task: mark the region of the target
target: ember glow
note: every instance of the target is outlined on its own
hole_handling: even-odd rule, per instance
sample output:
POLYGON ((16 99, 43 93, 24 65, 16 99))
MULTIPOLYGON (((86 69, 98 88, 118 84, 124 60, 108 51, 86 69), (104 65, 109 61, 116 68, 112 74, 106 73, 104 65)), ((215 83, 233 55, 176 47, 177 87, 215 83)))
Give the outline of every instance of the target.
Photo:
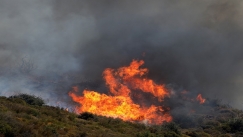
POLYGON ((198 94, 197 99, 196 97, 197 101, 199 101, 200 104, 204 104, 206 100, 207 99, 203 98, 201 94, 198 94))
POLYGON ((144 104, 135 103, 131 96, 132 92, 137 91, 141 91, 141 93, 148 93, 152 95, 157 98, 158 102, 162 102, 165 97, 169 97, 169 93, 163 85, 156 84, 153 80, 144 77, 148 72, 148 68, 140 68, 145 62, 141 60, 139 61, 133 60, 129 66, 119 68, 116 70, 109 68, 105 69, 103 73, 103 77, 105 81, 111 95, 101 94, 95 91, 87 90, 83 90, 83 96, 79 96, 74 93, 79 91, 77 87, 73 87, 73 90, 69 92, 69 96, 71 96, 74 101, 81 105, 76 108, 77 113, 86 112, 90 112, 94 114, 116 118, 120 118, 126 121, 136 121, 141 122, 143 121, 149 124, 161 124, 164 122, 169 122, 172 120, 172 116, 167 112, 165 110, 162 106, 150 105, 148 106, 144 104))

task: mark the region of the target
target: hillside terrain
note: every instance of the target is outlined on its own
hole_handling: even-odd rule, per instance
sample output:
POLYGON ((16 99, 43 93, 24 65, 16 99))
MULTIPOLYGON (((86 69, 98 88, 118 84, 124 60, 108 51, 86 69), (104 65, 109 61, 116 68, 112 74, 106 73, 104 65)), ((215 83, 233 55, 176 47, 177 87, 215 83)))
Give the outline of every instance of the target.
POLYGON ((81 114, 77 114, 68 111, 62 108, 44 105, 44 101, 40 98, 31 95, 24 94, 8 97, 0 97, 0 137, 40 137, 38 136, 55 137, 181 137, 243 137, 243 112, 240 110, 234 109, 226 105, 219 105, 219 104, 212 108, 214 112, 212 115, 198 114, 194 113, 190 115, 190 119, 181 118, 181 122, 177 120, 170 123, 165 123, 162 125, 145 125, 141 123, 137 123, 125 122, 119 119, 115 119, 91 114, 86 112, 81 114))

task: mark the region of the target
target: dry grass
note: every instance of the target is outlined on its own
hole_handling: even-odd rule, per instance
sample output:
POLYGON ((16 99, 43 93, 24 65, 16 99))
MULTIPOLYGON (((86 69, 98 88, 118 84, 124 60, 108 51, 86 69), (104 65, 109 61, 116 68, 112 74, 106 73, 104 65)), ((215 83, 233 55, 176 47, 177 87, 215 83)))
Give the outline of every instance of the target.
POLYGON ((98 116, 88 113, 78 115, 73 113, 68 112, 60 108, 42 105, 40 106, 27 103, 25 100, 18 98, 12 98, 0 97, 0 137, 4 136, 9 137, 15 136, 20 137, 37 137, 41 136, 76 137, 125 137, 196 137, 231 137, 243 136, 243 112, 239 110, 219 105, 215 106, 215 115, 211 116, 200 114, 194 115, 196 126, 189 129, 185 128, 183 129, 176 123, 168 123, 163 125, 153 126, 147 126, 137 123, 125 122, 119 119, 116 119, 98 116))

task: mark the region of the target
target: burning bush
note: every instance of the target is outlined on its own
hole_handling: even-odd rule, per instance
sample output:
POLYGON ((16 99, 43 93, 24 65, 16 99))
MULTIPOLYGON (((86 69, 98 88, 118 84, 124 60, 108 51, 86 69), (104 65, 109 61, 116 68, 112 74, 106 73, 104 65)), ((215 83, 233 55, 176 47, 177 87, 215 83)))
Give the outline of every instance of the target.
POLYGON ((68 93, 72 100, 82 105, 76 109, 77 113, 88 112, 98 115, 106 116, 115 118, 119 118, 126 121, 144 122, 150 124, 161 124, 164 122, 168 122, 172 121, 172 117, 166 110, 169 108, 161 106, 157 106, 153 104, 148 104, 136 102, 133 100, 142 100, 141 96, 145 96, 145 92, 157 99, 157 102, 162 103, 165 97, 169 97, 169 93, 163 84, 157 84, 151 79, 149 79, 144 75, 148 73, 148 68, 140 68, 144 64, 144 60, 133 60, 129 66, 121 67, 115 70, 115 69, 108 68, 103 71, 103 77, 109 90, 110 95, 105 94, 101 94, 95 91, 85 89, 83 92, 83 97, 76 94, 78 91, 78 87, 73 87, 73 90, 68 93), (137 92, 140 96, 131 96, 136 91, 141 91, 137 92))

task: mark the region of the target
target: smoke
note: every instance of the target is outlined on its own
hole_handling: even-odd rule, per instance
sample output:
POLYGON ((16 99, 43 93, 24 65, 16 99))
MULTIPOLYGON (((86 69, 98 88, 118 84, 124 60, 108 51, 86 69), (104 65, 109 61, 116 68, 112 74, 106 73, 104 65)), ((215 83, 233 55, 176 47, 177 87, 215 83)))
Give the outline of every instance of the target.
MULTIPOLYGON (((46 99, 54 96, 53 100, 55 103, 58 97, 68 93, 65 91, 60 91, 54 92, 55 87, 61 84, 56 85, 51 83, 57 81, 57 76, 76 71, 82 68, 80 60, 74 54, 78 54, 77 49, 95 36, 95 24, 94 19, 90 16, 80 16, 76 14, 69 14, 62 19, 59 19, 55 9, 53 1, 28 0, 20 1, 15 0, 13 1, 4 0, 0 2, 1 7, 0 22, 0 38, 1 52, 0 56, 2 74, 6 72, 5 70, 11 69, 11 75, 2 75, 1 84, 1 89, 0 93, 3 95, 11 95, 11 92, 23 92, 38 95, 46 99), (28 74, 21 77, 11 76, 18 71, 25 71, 28 70, 28 74), (34 73, 38 83, 31 84, 30 74, 32 77, 34 73), (6 88, 6 83, 12 83, 7 86, 6 88), (40 85, 42 89, 40 91, 40 85)), ((69 83, 65 84, 69 86, 69 83)))
MULTIPOLYGON (((102 79, 102 72, 106 67, 115 68, 127 65, 134 59, 144 59, 146 67, 150 70, 148 77, 154 79, 159 83, 164 83, 176 87, 177 91, 186 90, 195 95, 200 93, 205 97, 224 99, 223 101, 235 107, 242 109, 243 81, 242 61, 243 57, 242 50, 243 23, 242 16, 243 3, 239 0, 214 0, 194 1, 186 0, 182 1, 168 0, 162 0, 148 1, 144 0, 136 1, 130 1, 126 0, 120 1, 105 0, 101 1, 83 0, 25 0, 21 1, 15 0, 1 0, 0 5, 0 64, 1 72, 0 95, 10 95, 16 92, 25 92, 41 96, 56 101, 70 102, 67 96, 68 88, 73 84, 82 82, 84 80, 98 81, 102 79), (23 74, 21 66, 24 62, 27 64, 32 64, 31 71, 23 74), (33 82, 33 78, 37 78, 37 82, 33 82)), ((25 65, 24 69, 29 69, 28 65, 25 65)))

